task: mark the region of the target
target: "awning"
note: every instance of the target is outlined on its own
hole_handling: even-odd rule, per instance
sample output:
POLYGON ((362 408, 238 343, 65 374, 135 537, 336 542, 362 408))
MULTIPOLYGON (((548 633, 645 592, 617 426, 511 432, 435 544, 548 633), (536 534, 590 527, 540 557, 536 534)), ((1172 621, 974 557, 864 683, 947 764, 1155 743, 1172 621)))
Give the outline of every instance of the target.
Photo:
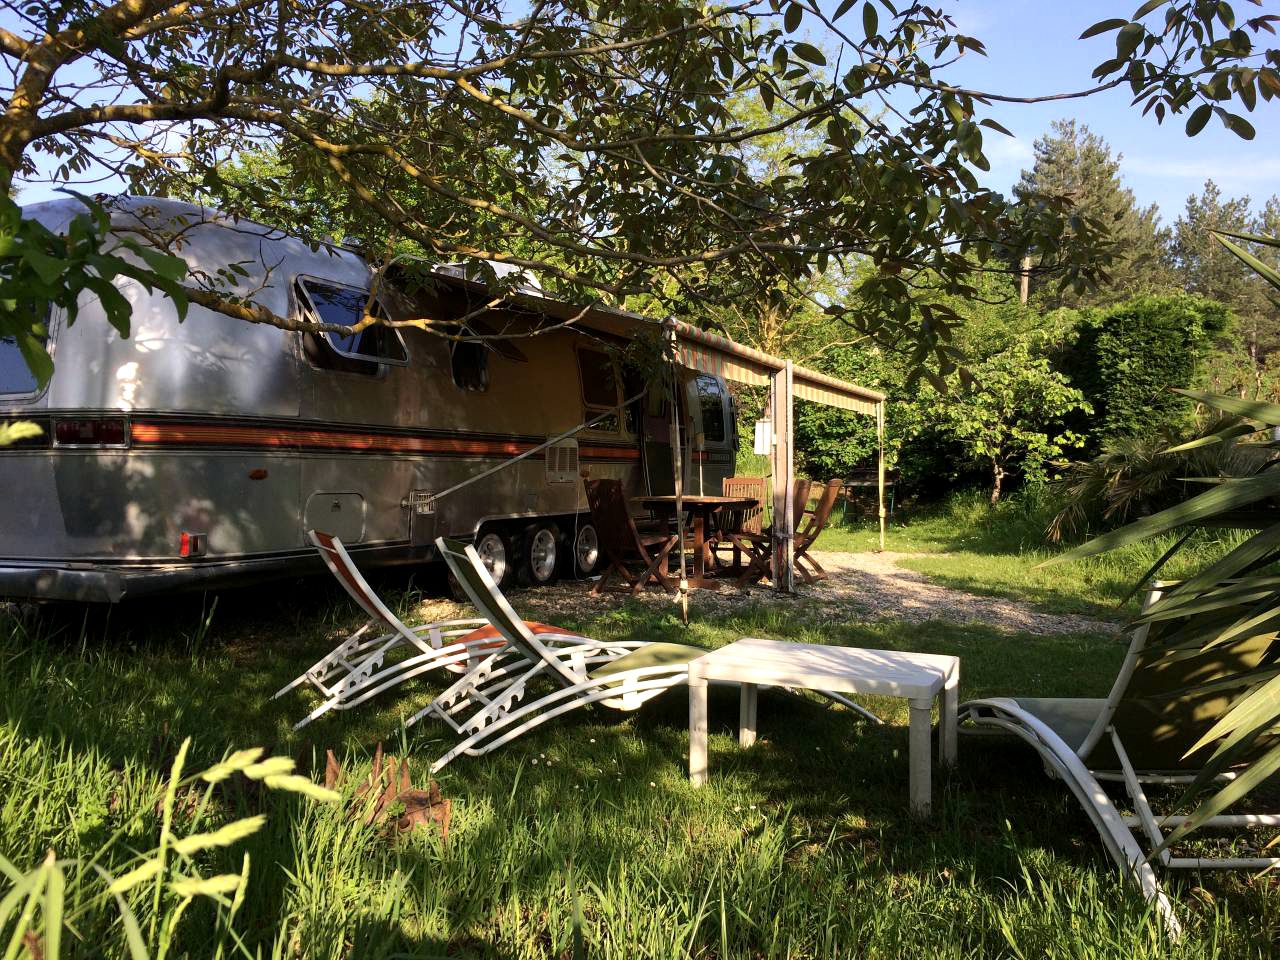
MULTIPOLYGON (((769 384, 774 374, 786 367, 786 361, 677 320, 665 321, 675 331, 678 361, 685 367, 746 385, 764 386, 769 384)), ((561 321, 573 320, 573 325, 587 331, 595 331, 628 340, 641 331, 661 329, 665 323, 639 314, 602 306, 586 307, 553 298, 540 291, 525 288, 506 297, 508 304, 561 321)), ((884 394, 801 366, 792 365, 794 395, 805 400, 872 416, 884 401, 884 394)), ((472 293, 485 293, 488 289, 481 283, 453 275, 436 273, 439 279, 472 293)))
MULTIPOLYGON (((785 361, 679 321, 673 321, 677 339, 677 359, 684 366, 748 385, 767 385, 774 373, 785 366, 785 361)), ((878 404, 883 402, 884 394, 799 366, 793 366, 794 394, 802 399, 874 416, 878 404)))

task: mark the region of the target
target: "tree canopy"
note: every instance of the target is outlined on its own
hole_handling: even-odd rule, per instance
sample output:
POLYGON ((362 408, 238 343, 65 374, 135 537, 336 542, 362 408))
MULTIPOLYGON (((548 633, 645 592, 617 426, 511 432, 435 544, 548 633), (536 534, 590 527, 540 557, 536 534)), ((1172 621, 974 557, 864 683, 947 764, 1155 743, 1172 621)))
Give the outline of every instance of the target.
MULTIPOLYGON (((911 343, 945 375, 959 363, 946 310, 908 306, 917 278, 926 276, 946 293, 964 292, 974 268, 1005 269, 1009 251, 1040 250, 1065 284, 1083 285, 1106 266, 1105 225, 1080 217, 1064 230, 1069 204, 1057 197, 1019 205, 977 183, 985 137, 1002 131, 989 105, 1046 98, 962 88, 946 79, 957 60, 983 54, 981 41, 961 34, 946 13, 929 5, 843 0, 833 11, 812 0, 746 2, 710 7, 665 0, 537 0, 518 13, 498 0, 361 0, 115 0, 31 0, 0 35, 5 110, 0 117, 0 184, 8 189, 43 163, 77 188, 116 172, 141 191, 193 184, 234 214, 247 208, 277 223, 294 223, 293 194, 230 187, 220 174, 230 157, 270 144, 298 192, 341 192, 349 229, 375 255, 407 241, 429 261, 507 262, 533 271, 557 294, 619 302, 634 294, 661 295, 679 272, 733 270, 800 278, 855 257, 871 267, 855 298, 827 308, 864 338, 911 343), (741 148, 790 126, 818 134, 780 169, 761 175, 741 148), (745 123, 727 104, 733 96, 757 96, 764 114, 745 123), (804 37, 818 29, 832 42, 825 52, 804 37)), ((1133 19, 1097 23, 1085 36, 1115 31, 1116 56, 1099 66, 1095 87, 1051 96, 1075 97, 1126 84, 1157 120, 1187 112, 1192 134, 1213 116, 1244 137, 1253 132, 1229 107, 1280 94, 1280 53, 1254 44, 1278 17, 1265 13, 1237 23, 1230 5, 1164 0, 1143 4, 1133 19)), ((9 207, 0 216, 7 300, 35 302, 52 281, 111 280, 109 261, 55 277, 25 259, 29 229, 9 207)), ((185 295, 195 302, 253 322, 296 325, 238 297, 227 275, 221 285, 185 278, 185 295)), ((27 308, 5 312, 6 327, 30 332, 27 308)), ((164 236, 149 236, 159 255, 175 252, 164 236)))

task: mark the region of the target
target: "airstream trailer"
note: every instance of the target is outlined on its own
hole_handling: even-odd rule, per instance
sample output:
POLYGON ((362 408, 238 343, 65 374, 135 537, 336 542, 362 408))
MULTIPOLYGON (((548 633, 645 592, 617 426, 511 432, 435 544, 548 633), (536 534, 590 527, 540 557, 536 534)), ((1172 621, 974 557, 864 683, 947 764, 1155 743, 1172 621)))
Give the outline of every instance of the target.
MULTIPOLYGON (((305 534, 314 527, 338 534, 363 566, 432 560, 432 541, 439 533, 472 539, 497 576, 541 583, 559 576, 590 573, 598 554, 582 477, 620 477, 635 494, 671 488, 670 414, 653 394, 625 407, 629 385, 614 363, 609 334, 570 326, 510 341, 452 341, 414 329, 376 326, 346 338, 253 325, 193 305, 181 323, 171 300, 121 280, 117 286, 132 305, 132 334, 125 340, 113 332, 90 297, 83 298, 74 326, 53 310, 47 327, 56 373, 42 389, 29 374, 14 344, 0 339, 0 419, 35 420, 43 436, 0 451, 0 486, 9 494, 0 516, 0 597, 110 601, 162 591, 227 584, 319 569, 305 534), (594 426, 546 447, 547 441, 590 420, 594 426), (490 469, 532 451, 532 455, 490 474, 490 469)), ((372 281, 369 265, 349 250, 313 246, 273 229, 175 201, 132 198, 114 207, 113 223, 182 222, 185 241, 180 251, 192 268, 210 273, 236 263, 242 289, 274 313, 348 324, 360 315, 372 281)), ((679 400, 687 484, 719 492, 721 478, 732 473, 737 436, 731 402, 723 379, 689 370, 679 400)), ((502 317, 476 312, 489 300, 481 284, 444 275, 429 296, 435 315, 469 317, 466 328, 546 322, 527 310, 502 317)), ((56 231, 83 208, 71 200, 32 205, 25 212, 56 231)))

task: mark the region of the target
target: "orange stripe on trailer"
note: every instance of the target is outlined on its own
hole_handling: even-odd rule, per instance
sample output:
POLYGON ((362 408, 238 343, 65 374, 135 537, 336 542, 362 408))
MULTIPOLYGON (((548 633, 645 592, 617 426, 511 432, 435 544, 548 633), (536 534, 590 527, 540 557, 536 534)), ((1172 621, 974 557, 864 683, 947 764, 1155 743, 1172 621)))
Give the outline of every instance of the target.
MULTIPOLYGON (((130 426, 133 444, 165 446, 190 445, 210 445, 294 448, 477 455, 515 456, 532 450, 537 444, 525 441, 477 440, 442 437, 410 437, 366 434, 342 431, 290 429, 264 427, 197 424, 174 424, 136 421, 130 426)), ((641 454, 635 447, 590 446, 580 448, 580 458, 638 460, 641 454)))

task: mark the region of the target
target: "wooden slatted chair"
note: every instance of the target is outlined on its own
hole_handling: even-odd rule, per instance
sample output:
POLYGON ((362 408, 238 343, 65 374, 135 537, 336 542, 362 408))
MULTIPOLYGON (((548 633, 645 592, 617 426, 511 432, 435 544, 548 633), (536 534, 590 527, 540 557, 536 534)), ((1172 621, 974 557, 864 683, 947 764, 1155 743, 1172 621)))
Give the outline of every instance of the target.
POLYGON ((601 593, 616 572, 629 585, 633 594, 652 582, 661 586, 669 593, 675 593, 675 585, 664 569, 671 551, 677 543, 677 536, 667 532, 640 532, 631 514, 621 481, 614 479, 600 479, 586 481, 586 491, 593 522, 609 565, 591 592, 601 593))
POLYGON ((318 691, 323 699, 320 705, 293 727, 298 730, 331 710, 348 710, 378 694, 423 673, 442 668, 458 674, 503 645, 492 633, 472 636, 489 621, 473 618, 441 621, 410 628, 393 613, 362 576, 339 538, 315 529, 308 534, 329 570, 370 619, 329 653, 273 695, 274 700, 306 683, 318 691))
POLYGON ((766 480, 762 477, 730 477, 722 480, 722 495, 726 497, 751 498, 757 501, 757 506, 739 510, 723 510, 716 515, 719 521, 718 527, 711 542, 712 550, 720 563, 719 550, 726 547, 731 551, 732 561, 729 569, 737 574, 741 572, 744 553, 748 556, 753 555, 739 542, 735 542, 734 537, 761 537, 763 533, 764 500, 766 493, 766 480))
POLYGON ((813 583, 827 578, 828 574, 813 557, 809 555, 809 550, 829 524, 835 504, 844 485, 843 479, 832 479, 824 486, 812 511, 804 513, 804 521, 795 535, 794 558, 796 570, 800 572, 806 583, 813 583))

